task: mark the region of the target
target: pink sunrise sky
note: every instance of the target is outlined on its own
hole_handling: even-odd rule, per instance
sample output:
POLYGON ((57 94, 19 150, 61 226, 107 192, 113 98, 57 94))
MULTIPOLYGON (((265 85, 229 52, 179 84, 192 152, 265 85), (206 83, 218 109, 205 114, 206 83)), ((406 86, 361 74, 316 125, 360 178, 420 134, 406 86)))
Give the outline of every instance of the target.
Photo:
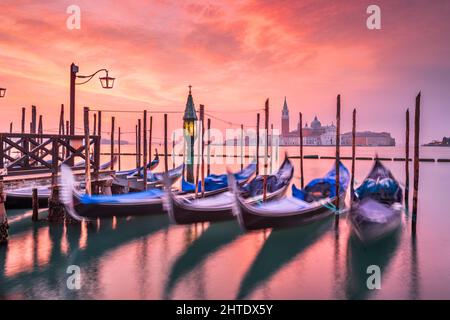
MULTIPOLYGON (((113 90, 102 90, 97 79, 77 89, 77 127, 81 127, 82 106, 120 110, 183 110, 189 84, 193 85, 194 100, 197 107, 202 102, 209 113, 234 122, 254 125, 256 116, 252 110, 262 107, 266 98, 270 98, 272 123, 278 128, 283 98, 287 96, 291 114, 291 128, 295 125, 300 110, 309 123, 316 113, 323 123, 330 123, 335 116, 335 100, 338 93, 342 95, 343 132, 350 130, 351 109, 358 109, 358 130, 390 131, 403 145, 404 113, 408 106, 413 111, 415 95, 421 90, 423 98, 422 125, 423 142, 449 136, 450 108, 450 1, 443 0, 339 1, 310 0, 288 1, 260 1, 252 0, 200 1, 142 0, 126 1, 2 0, 0 14, 0 87, 7 87, 7 96, 0 100, 0 130, 7 131, 11 120, 17 130, 20 122, 20 107, 35 104, 44 116, 44 128, 57 128, 60 104, 69 104, 69 65, 73 62, 79 65, 81 74, 88 74, 102 67, 108 68, 117 81, 113 90), (381 7, 382 30, 368 30, 366 26, 366 9, 372 3, 381 7), (73 3, 81 8, 81 30, 70 30, 66 28, 67 7, 73 3)), ((134 130, 136 115, 119 114, 116 120, 124 132, 134 130)), ((171 128, 181 127, 181 115, 170 114, 171 128)), ((155 120, 155 130, 161 133, 162 121, 155 120)), ((223 129, 228 126, 213 119, 213 125, 223 129)), ((105 128, 109 128, 109 115, 103 119, 105 128)))

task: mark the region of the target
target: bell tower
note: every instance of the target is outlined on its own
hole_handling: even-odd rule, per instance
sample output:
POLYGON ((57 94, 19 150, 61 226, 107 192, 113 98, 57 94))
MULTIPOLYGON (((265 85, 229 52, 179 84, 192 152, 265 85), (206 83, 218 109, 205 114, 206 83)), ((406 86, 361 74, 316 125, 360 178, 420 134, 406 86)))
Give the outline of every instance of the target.
POLYGON ((282 112, 281 123, 282 121, 282 136, 287 136, 289 133, 289 112, 287 104, 286 98, 285 96, 282 112))

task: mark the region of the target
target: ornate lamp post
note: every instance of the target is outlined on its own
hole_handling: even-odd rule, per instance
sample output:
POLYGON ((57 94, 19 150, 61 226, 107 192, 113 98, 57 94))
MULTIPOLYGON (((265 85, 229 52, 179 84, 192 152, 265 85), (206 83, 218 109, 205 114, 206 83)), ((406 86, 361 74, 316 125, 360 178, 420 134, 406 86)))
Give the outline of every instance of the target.
POLYGON ((0 98, 4 98, 6 93, 6 88, 0 88, 0 98))
POLYGON ((103 89, 112 89, 114 84, 115 78, 109 77, 107 69, 100 69, 90 75, 85 76, 83 75, 77 75, 78 71, 79 71, 79 67, 73 63, 72 63, 70 67, 70 134, 73 135, 75 134, 75 86, 84 84, 88 82, 97 74, 101 72, 105 72, 106 76, 99 78, 103 89), (83 81, 78 83, 76 81, 77 77, 79 79, 87 79, 83 81))
POLYGON ((197 121, 197 117, 192 95, 191 90, 192 86, 189 86, 189 94, 187 100, 183 121, 184 134, 188 144, 187 170, 187 174, 186 181, 193 183, 194 181, 193 167, 194 159, 194 152, 195 130, 195 121, 197 121))

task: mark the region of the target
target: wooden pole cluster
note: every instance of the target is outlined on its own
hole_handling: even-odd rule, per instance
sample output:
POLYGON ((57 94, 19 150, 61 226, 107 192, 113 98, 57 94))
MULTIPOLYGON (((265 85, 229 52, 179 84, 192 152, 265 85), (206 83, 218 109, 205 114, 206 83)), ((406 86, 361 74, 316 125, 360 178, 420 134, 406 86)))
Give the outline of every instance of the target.
POLYGON ((300 184, 302 190, 304 187, 304 182, 303 155, 303 125, 302 114, 303 113, 299 112, 299 136, 300 142, 299 140, 300 152, 300 184))
POLYGON ((407 109, 406 112, 406 130, 405 139, 406 137, 405 144, 405 192, 404 196, 405 208, 407 212, 409 209, 409 187, 410 183, 409 172, 409 168, 410 146, 410 118, 409 109, 407 109))
POLYGON ((144 110, 143 115, 143 159, 144 167, 143 174, 144 186, 144 190, 147 190, 147 166, 146 168, 147 162, 147 112, 148 111, 144 110))
POLYGON ((93 135, 97 135, 97 115, 95 112, 93 115, 93 135))
POLYGON ((353 110, 352 119, 352 162, 351 173, 350 194, 350 198, 351 204, 353 201, 354 192, 354 188, 355 178, 354 180, 355 170, 356 150, 356 109, 353 110))
POLYGON ((415 107, 415 117, 414 140, 414 170, 413 199, 412 222, 413 231, 415 232, 417 218, 418 200, 419 178, 419 163, 420 149, 419 151, 420 145, 420 104, 421 94, 420 91, 416 98, 415 107))

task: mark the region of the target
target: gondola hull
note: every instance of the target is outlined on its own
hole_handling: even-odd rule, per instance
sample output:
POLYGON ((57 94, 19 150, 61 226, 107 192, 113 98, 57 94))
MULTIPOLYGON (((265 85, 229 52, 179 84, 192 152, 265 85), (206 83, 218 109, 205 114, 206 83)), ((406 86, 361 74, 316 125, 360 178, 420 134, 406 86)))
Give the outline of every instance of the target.
MULTIPOLYGON (((215 197, 211 197, 208 199, 199 199, 191 201, 187 201, 179 197, 174 196, 170 191, 167 194, 167 209, 172 222, 179 224, 186 224, 209 221, 210 222, 228 220, 233 218, 233 212, 234 198, 233 193, 228 191, 230 187, 226 187, 227 192, 215 197)), ((293 175, 293 167, 288 158, 286 157, 279 170, 275 174, 271 176, 275 181, 269 190, 266 195, 266 201, 278 199, 284 196, 291 180, 293 175)), ((257 176, 249 183, 245 187, 241 188, 245 182, 244 180, 236 181, 234 177, 228 177, 228 181, 232 181, 241 191, 247 194, 246 203, 255 204, 263 200, 263 185, 258 183, 263 181, 261 176, 257 176)))
POLYGON ((372 169, 359 188, 355 190, 353 197, 353 201, 349 217, 354 232, 363 242, 370 242, 378 240, 390 234, 401 226, 402 199, 403 199, 401 187, 392 174, 379 160, 376 160, 372 169))
MULTIPOLYGON (((32 208, 32 199, 31 195, 25 194, 8 193, 6 198, 5 207, 7 209, 21 209, 32 208)), ((48 207, 48 201, 49 195, 38 195, 38 199, 39 207, 42 208, 48 207)))
POLYGON ((397 203, 389 206, 389 205, 377 203, 376 208, 368 208, 364 203, 355 205, 351 209, 349 216, 350 221, 353 227, 353 231, 357 235, 359 239, 365 242, 372 242, 388 236, 400 228, 401 224, 401 204, 397 203), (375 221, 367 218, 368 210, 376 210, 383 213, 384 218, 383 221, 375 221))
MULTIPOLYGON (((171 217, 172 221, 178 224, 187 224, 203 222, 215 222, 229 220, 233 219, 233 202, 231 201, 222 205, 218 205, 214 207, 205 208, 199 207, 194 207, 177 198, 174 194, 169 195, 172 208, 171 217)), ((275 192, 267 195, 266 201, 269 201, 281 198, 286 194, 287 186, 275 192)), ((256 199, 249 200, 248 203, 253 204, 261 200, 261 196, 256 199)))
POLYGON ((154 201, 146 201, 139 203, 128 204, 118 203, 102 203, 90 204, 76 203, 74 207, 78 215, 84 218, 91 219, 103 218, 117 216, 115 217, 132 216, 140 216, 156 214, 160 214, 164 213, 162 203, 162 199, 158 198, 159 199, 151 199, 154 201))
MULTIPOLYGON (((300 209, 296 212, 294 211, 283 214, 270 214, 260 211, 257 206, 253 206, 244 202, 238 195, 236 203, 238 212, 236 212, 240 226, 246 230, 254 230, 270 228, 285 228, 308 224, 325 218, 335 213, 330 208, 336 200, 332 199, 314 207, 306 209, 300 209)), ((340 203, 344 203, 345 195, 340 196, 340 203)))

